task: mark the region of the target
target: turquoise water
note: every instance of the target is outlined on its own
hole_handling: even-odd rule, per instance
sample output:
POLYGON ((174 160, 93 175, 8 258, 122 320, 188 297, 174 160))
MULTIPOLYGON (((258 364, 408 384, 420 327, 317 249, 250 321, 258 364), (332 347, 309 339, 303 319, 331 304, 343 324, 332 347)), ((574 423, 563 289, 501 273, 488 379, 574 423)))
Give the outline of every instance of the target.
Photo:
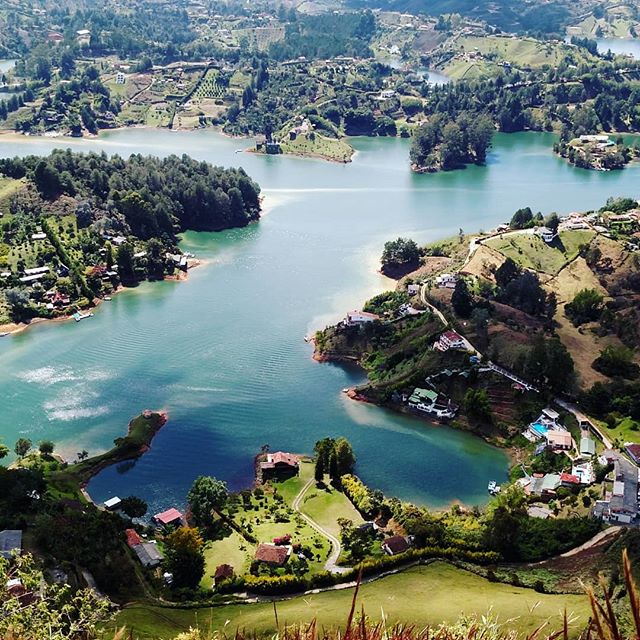
POLYGON ((605 38, 601 39, 597 39, 598 49, 600 53, 605 53, 610 50, 613 54, 630 55, 635 59, 640 59, 640 39, 605 38))
POLYGON ((88 488, 96 500, 136 493, 149 501, 152 511, 183 504, 186 491, 197 474, 212 474, 237 489, 251 482, 253 456, 265 442, 275 449, 309 452, 320 437, 345 435, 353 442, 358 458, 358 473, 372 486, 396 496, 438 507, 457 499, 469 504, 484 503, 488 480, 504 481, 507 469, 506 455, 470 435, 346 399, 341 389, 364 380, 358 369, 314 362, 303 336, 338 319, 367 298, 393 284, 375 272, 384 241, 405 234, 422 241, 496 225, 522 206, 561 213, 600 205, 611 194, 638 195, 638 168, 606 173, 577 170, 552 155, 550 135, 540 134, 498 135, 486 167, 472 167, 464 171, 418 176, 407 170, 408 141, 397 139, 357 139, 358 155, 349 166, 289 157, 260 157, 234 151, 247 144, 206 131, 184 133, 150 130, 125 130, 95 140, 0 139, 0 155, 46 153, 56 145, 118 153, 184 153, 222 165, 241 165, 264 187, 265 215, 259 224, 218 234, 185 233, 184 247, 207 261, 184 282, 144 284, 101 305, 92 319, 77 323, 42 323, 21 334, 0 339, 0 435, 11 445, 18 436, 53 439, 63 453, 72 457, 83 448, 95 454, 124 432, 128 420, 145 408, 167 408, 171 419, 158 435, 150 452, 133 464, 105 470, 88 488))

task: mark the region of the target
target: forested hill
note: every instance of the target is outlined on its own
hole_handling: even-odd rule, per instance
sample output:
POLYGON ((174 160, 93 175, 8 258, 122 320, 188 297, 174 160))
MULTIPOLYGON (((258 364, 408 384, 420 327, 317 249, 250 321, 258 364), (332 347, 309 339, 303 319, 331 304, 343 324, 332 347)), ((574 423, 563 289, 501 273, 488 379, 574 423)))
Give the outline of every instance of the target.
POLYGON ((82 227, 96 222, 104 231, 130 234, 144 240, 155 237, 173 240, 177 232, 189 229, 210 231, 242 226, 260 218, 259 186, 241 169, 226 169, 195 160, 185 155, 180 157, 173 155, 163 159, 134 155, 127 159, 92 153, 86 154, 57 150, 47 157, 32 156, 0 160, 0 174, 17 179, 25 177, 34 184, 43 200, 53 201, 63 195, 84 201, 82 227))
POLYGON ((469 18, 483 20, 506 31, 540 33, 561 33, 579 3, 571 3, 566 0, 553 0, 543 3, 536 0, 498 0, 494 2, 480 2, 474 0, 348 0, 348 5, 354 8, 379 9, 437 16, 441 14, 458 13, 469 18))

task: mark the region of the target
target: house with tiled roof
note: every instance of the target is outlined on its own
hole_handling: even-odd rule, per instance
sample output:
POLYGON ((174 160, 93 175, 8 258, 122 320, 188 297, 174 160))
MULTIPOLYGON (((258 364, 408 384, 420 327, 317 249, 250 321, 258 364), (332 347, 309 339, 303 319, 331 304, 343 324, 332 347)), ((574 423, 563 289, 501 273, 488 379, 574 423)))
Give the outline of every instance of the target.
POLYGON ((163 512, 157 514, 153 516, 153 521, 157 524, 163 526, 173 525, 176 526, 181 526, 183 522, 183 514, 173 507, 163 512))
POLYGON ((292 546, 283 546, 270 543, 263 543, 259 544, 254 557, 256 561, 275 566, 283 566, 290 557, 292 550, 292 546))
POLYGON ((382 548, 385 553, 392 556, 405 552, 411 548, 411 540, 406 536, 396 535, 385 539, 382 543, 382 548))
POLYGON ((267 453, 259 464, 263 479, 271 477, 277 477, 297 475, 299 470, 299 460, 298 456, 286 452, 278 451, 271 453, 267 453))

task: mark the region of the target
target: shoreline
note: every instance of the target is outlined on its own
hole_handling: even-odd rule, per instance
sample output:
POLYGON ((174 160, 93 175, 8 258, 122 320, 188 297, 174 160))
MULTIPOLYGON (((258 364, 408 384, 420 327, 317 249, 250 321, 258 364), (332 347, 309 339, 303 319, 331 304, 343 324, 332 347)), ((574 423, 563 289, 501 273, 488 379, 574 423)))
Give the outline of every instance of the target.
MULTIPOLYGON (((28 323, 11 323, 0 325, 0 337, 7 337, 16 335, 22 333, 34 326, 46 323, 65 323, 74 320, 73 315, 67 315, 54 318, 35 317, 28 323)), ((172 281, 179 282, 188 280, 188 271, 203 265, 208 261, 198 259, 189 267, 187 272, 180 272, 177 274, 167 276, 160 280, 151 281, 147 280, 140 282, 152 282, 172 281)), ((103 298, 94 298, 91 305, 82 311, 92 312, 105 302, 110 301, 103 298)), ((123 292, 136 289, 136 287, 126 287, 120 284, 115 291, 109 294, 109 298, 123 292)))

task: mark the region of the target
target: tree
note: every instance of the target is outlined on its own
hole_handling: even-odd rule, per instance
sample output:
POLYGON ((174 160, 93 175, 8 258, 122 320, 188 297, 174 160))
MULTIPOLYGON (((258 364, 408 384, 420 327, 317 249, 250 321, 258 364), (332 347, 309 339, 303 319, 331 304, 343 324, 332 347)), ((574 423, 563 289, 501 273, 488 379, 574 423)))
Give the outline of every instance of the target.
POLYGON ((526 207, 518 210, 514 213, 510 222, 510 229, 523 229, 527 228, 532 225, 533 219, 533 214, 530 208, 526 207))
POLYGON ((187 495, 191 513, 194 523, 199 527, 206 529, 212 528, 214 524, 214 512, 224 507, 228 499, 228 492, 226 483, 209 476, 199 476, 193 483, 187 495))
POLYGON ((323 461, 318 455, 315 460, 314 473, 314 478, 317 484, 323 484, 325 470, 323 461))
POLYGON ((509 486, 494 497, 489 504, 487 511, 487 520, 485 532, 485 544, 491 549, 498 551, 508 560, 517 559, 517 544, 522 523, 527 517, 526 506, 527 502, 525 492, 519 484, 509 486))
POLYGON ((545 220, 545 226, 550 229, 553 233, 557 233, 560 221, 558 215, 554 212, 549 215, 545 220))
POLYGON ((128 516, 131 518, 141 518, 147 513, 148 507, 147 502, 136 496, 130 496, 122 499, 120 505, 121 510, 128 516))
POLYGON ((19 438, 15 444, 14 450, 16 454, 19 458, 25 457, 30 450, 32 446, 31 440, 24 438, 19 438))
POLYGON ((8 456, 10 452, 9 448, 5 445, 1 443, 0 444, 0 460, 3 459, 8 456))
POLYGON ((565 313, 576 327, 585 323, 597 320, 601 316, 603 301, 603 297, 599 292, 594 289, 585 289, 581 290, 577 293, 572 301, 565 306, 565 313))
POLYGON ((64 640, 96 637, 98 624, 107 618, 111 604, 107 598, 92 589, 74 590, 67 584, 60 585, 47 582, 32 556, 28 553, 16 557, 11 566, 5 559, 0 559, 0 583, 4 586, 0 602, 0 638, 22 638, 26 640, 45 638, 49 640, 64 640), (26 592, 10 592, 4 587, 11 579, 17 579, 26 592))
POLYGON ((118 247, 117 256, 118 273, 120 278, 123 282, 130 282, 136 279, 134 266, 133 249, 129 243, 124 243, 118 247))
POLYGON ((354 526, 353 522, 349 519, 339 517, 338 522, 340 529, 340 540, 344 548, 353 561, 359 561, 365 558, 369 551, 373 538, 373 528, 371 530, 354 526))
POLYGON ((12 288, 5 291, 4 295, 7 303, 10 309, 11 318, 16 322, 20 322, 27 319, 32 316, 31 305, 29 294, 24 289, 12 288))
POLYGON ((454 291, 452 295, 451 302, 454 310, 457 315, 464 318, 469 318, 474 307, 473 299, 468 289, 467 282, 461 278, 457 280, 454 291))
POLYGON ((396 267, 408 265, 413 265, 417 266, 420 258, 420 251, 416 242, 411 239, 399 237, 395 240, 386 242, 384 248, 381 259, 382 267, 396 267))
POLYGON ((195 589, 198 585, 204 574, 205 561, 203 551, 203 541, 196 528, 188 527, 180 527, 166 537, 165 543, 166 553, 165 564, 166 568, 173 576, 172 587, 177 588, 186 588, 195 589))
POLYGON ((39 452, 44 456, 51 456, 54 450, 55 446, 53 442, 49 440, 44 440, 39 443, 39 452))
POLYGON ((352 473, 356 460, 352 447, 348 440, 342 436, 335 443, 335 453, 337 469, 337 473, 340 477, 346 474, 352 473))
POLYGON ((513 280, 521 274, 521 270, 514 260, 509 257, 506 259, 495 272, 496 283, 499 287, 504 288, 513 280))
POLYGON ((464 398, 464 405, 466 413, 479 419, 485 421, 490 421, 492 413, 489 398, 486 390, 480 389, 476 390, 471 388, 466 391, 464 398))
POLYGON ((592 366, 596 370, 609 377, 620 377, 628 379, 632 379, 637 378, 640 373, 640 366, 633 362, 634 352, 629 348, 622 346, 617 347, 613 345, 609 345, 600 353, 599 357, 595 359, 592 366))

